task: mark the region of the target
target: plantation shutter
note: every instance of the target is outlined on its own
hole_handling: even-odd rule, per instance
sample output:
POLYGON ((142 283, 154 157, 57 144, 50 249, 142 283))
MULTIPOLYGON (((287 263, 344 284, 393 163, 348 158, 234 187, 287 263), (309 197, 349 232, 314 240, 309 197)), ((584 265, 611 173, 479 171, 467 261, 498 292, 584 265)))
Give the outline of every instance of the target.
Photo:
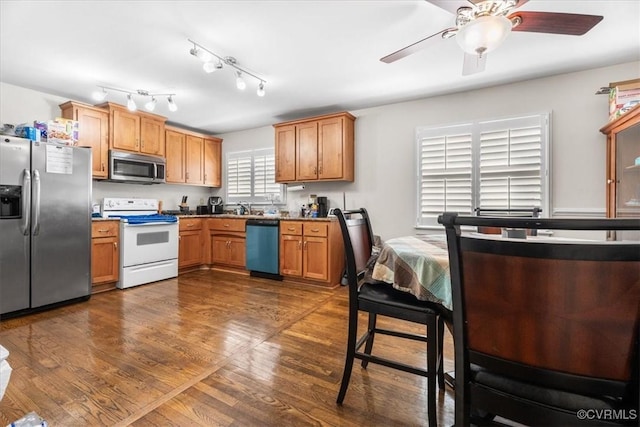
POLYGON ((254 154, 254 196, 266 199, 269 194, 280 194, 281 185, 275 182, 275 155, 273 150, 257 150, 254 154))
POLYGON ((541 207, 543 200, 542 190, 543 180, 542 172, 543 150, 543 127, 539 116, 534 116, 491 122, 484 122, 479 124, 480 131, 479 206, 483 208, 500 208, 507 209, 541 207))
POLYGON ((251 196, 252 183, 251 182, 251 167, 252 159, 251 152, 239 152, 228 155, 227 166, 227 202, 236 202, 245 200, 251 196))
POLYGON ((470 124, 447 128, 431 129, 419 129, 417 133, 418 143, 419 175, 419 225, 445 211, 453 211, 471 213, 473 201, 472 180, 472 137, 470 124))
POLYGON ((500 120, 484 121, 452 126, 432 128, 420 127, 416 131, 418 170, 417 226, 436 225, 438 216, 445 211, 457 212, 464 215, 472 215, 476 207, 498 209, 507 209, 540 207, 544 213, 548 211, 548 196, 547 161, 549 126, 549 114, 543 114, 500 120))

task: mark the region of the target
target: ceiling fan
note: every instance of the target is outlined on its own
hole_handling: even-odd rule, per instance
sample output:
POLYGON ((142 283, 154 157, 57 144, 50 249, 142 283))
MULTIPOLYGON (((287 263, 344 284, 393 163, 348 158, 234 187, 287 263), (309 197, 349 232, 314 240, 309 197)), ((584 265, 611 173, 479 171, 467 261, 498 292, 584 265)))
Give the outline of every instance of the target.
POLYGON ((425 0, 456 15, 455 26, 438 32, 381 58, 382 62, 391 63, 425 48, 432 42, 441 39, 447 39, 455 36, 458 43, 464 52, 463 76, 484 71, 487 54, 501 44, 511 31, 520 31, 569 35, 583 35, 603 19, 603 16, 549 12, 515 11, 529 0, 425 0))

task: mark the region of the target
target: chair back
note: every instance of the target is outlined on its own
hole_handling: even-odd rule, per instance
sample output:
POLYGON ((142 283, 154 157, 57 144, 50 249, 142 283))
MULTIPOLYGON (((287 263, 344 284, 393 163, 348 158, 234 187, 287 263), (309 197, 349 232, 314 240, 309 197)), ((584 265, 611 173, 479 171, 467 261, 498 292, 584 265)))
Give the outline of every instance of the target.
POLYGON ((349 286, 357 292, 358 278, 365 271, 367 263, 372 254, 373 236, 369 217, 365 208, 354 210, 346 210, 334 209, 334 214, 338 219, 342 233, 346 259, 346 267, 349 286))
POLYGON ((497 236, 483 236, 476 233, 461 234, 460 226, 489 226, 503 228, 590 230, 640 230, 640 219, 575 219, 571 220, 464 217, 445 212, 439 219, 446 229, 449 254, 454 312, 454 335, 456 366, 456 403, 467 398, 471 379, 470 363, 500 375, 547 388, 594 396, 608 396, 637 401, 638 375, 638 332, 640 325, 640 242, 589 241, 539 237, 523 239, 507 239, 497 236))
MULTIPOLYGON (((542 209, 538 207, 528 208, 513 208, 509 209, 489 208, 476 207, 475 210, 475 215, 478 216, 503 217, 521 217, 538 218, 540 213, 542 212, 542 209)), ((501 228, 496 227, 478 226, 478 232, 486 234, 501 234, 502 230, 501 228)), ((537 229, 531 229, 527 231, 527 235, 537 235, 537 229)))

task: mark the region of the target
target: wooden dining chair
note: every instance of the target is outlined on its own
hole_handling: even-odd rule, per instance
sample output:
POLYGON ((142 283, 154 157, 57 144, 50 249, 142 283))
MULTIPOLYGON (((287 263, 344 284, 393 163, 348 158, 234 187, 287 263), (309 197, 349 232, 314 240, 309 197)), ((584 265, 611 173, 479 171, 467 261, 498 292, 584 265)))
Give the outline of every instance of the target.
POLYGON ((452 287, 455 359, 455 426, 469 426, 471 414, 497 415, 526 425, 638 425, 639 388, 640 266, 640 241, 623 242, 532 237, 515 239, 461 233, 460 226, 485 226, 563 230, 607 230, 640 230, 640 219, 575 219, 571 220, 462 217, 454 213, 444 213, 438 220, 446 229, 452 287))
POLYGON ((342 405, 350 380, 354 359, 362 360, 361 366, 366 369, 369 362, 427 377, 428 389, 428 426, 437 426, 436 403, 436 378, 441 389, 444 388, 444 376, 442 362, 442 345, 444 328, 438 304, 419 300, 413 295, 394 289, 391 284, 381 283, 367 283, 362 280, 367 264, 372 252, 373 235, 369 217, 365 208, 355 210, 333 210, 340 224, 345 248, 349 296, 349 314, 346 358, 337 403, 342 405), (426 368, 414 366, 395 360, 378 356, 372 354, 375 335, 380 334, 401 338, 426 342, 426 368), (426 334, 417 334, 379 328, 376 321, 378 315, 426 325, 426 334), (366 332, 358 339, 358 315, 360 311, 368 313, 368 323, 366 332), (364 351, 359 350, 364 344, 364 351))
MULTIPOLYGON (((497 208, 487 208, 477 207, 474 211, 476 216, 503 217, 523 217, 538 218, 543 210, 539 207, 525 208, 507 208, 503 209, 497 208)), ((502 229, 498 227, 478 226, 477 231, 484 234, 502 234, 502 229)), ((526 230, 528 235, 537 235, 537 229, 526 230)))

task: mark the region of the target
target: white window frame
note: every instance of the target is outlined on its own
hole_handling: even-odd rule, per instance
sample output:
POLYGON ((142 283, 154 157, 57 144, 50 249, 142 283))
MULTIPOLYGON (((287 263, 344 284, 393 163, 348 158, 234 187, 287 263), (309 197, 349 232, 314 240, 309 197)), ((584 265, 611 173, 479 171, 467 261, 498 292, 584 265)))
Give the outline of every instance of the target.
MULTIPOLYGON (((445 211, 457 212, 463 215, 473 215, 476 207, 491 208, 497 207, 505 208, 510 206, 490 204, 495 202, 487 202, 486 195, 490 193, 485 190, 485 205, 481 205, 481 178, 502 177, 505 182, 519 181, 534 188, 539 184, 533 179, 522 179, 529 174, 526 170, 539 172, 540 205, 543 217, 549 217, 551 196, 550 179, 551 112, 544 113, 439 126, 421 127, 416 128, 416 228, 426 228, 441 227, 437 222, 438 215, 445 211), (508 148, 498 146, 499 155, 490 162, 486 160, 488 133, 500 131, 509 132, 509 137, 499 141, 508 148), (443 199, 438 198, 437 190, 429 192, 425 184, 427 180, 441 189, 443 199), (483 134, 485 143, 485 166, 481 171, 481 145, 483 134), (431 149, 436 155, 423 157, 423 149, 431 149), (539 155, 531 156, 530 146, 539 151, 539 155), (512 145, 511 133, 521 129, 529 130, 514 134, 512 145), (435 197, 430 209, 426 199, 435 197), (518 161, 524 158, 525 166, 518 166, 518 161), (539 158, 539 170, 534 164, 539 158), (450 194, 458 194, 458 197, 446 197, 450 194)), ((515 204, 509 207, 525 207, 513 195, 535 194, 535 190, 523 190, 504 197, 510 204, 513 199, 515 204)))
POLYGON ((231 204, 245 202, 257 205, 269 205, 273 203, 279 205, 286 204, 286 196, 285 185, 275 183, 275 149, 270 148, 231 152, 227 153, 225 163, 226 191, 226 203, 231 204), (234 189, 238 181, 245 191, 239 195, 234 189), (233 171, 234 162, 239 162, 242 171, 233 171), (243 176, 236 179, 231 175, 235 173, 243 176))

